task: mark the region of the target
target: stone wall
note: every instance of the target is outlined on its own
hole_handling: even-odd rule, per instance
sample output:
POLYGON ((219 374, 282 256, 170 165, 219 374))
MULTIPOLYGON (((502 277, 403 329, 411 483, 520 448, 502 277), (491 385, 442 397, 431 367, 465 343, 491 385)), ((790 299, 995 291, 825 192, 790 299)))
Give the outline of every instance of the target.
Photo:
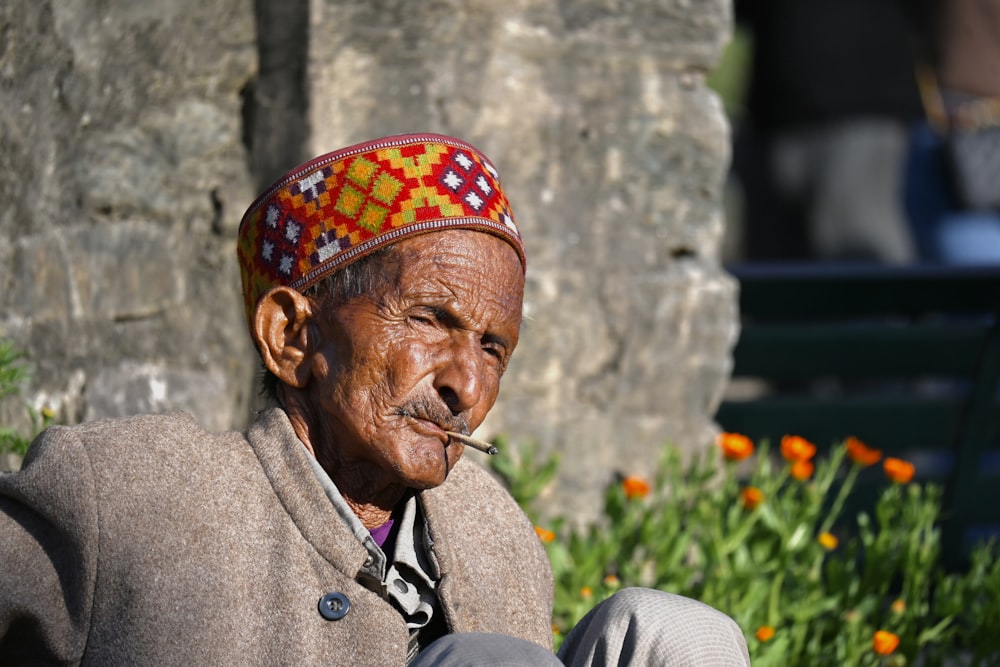
POLYGON ((551 491, 551 507, 593 514, 602 488, 617 473, 649 473, 667 441, 689 448, 705 445, 714 434, 713 413, 729 373, 729 350, 736 334, 735 285, 720 268, 722 186, 728 159, 728 131, 721 105, 704 82, 731 33, 729 0, 438 0, 432 1, 256 0, 257 30, 249 0, 155 2, 16 0, 0 10, 0 179, 5 207, 0 213, 0 328, 27 345, 38 367, 35 391, 72 419, 181 405, 213 426, 240 425, 246 412, 253 362, 242 328, 231 249, 234 227, 253 190, 305 157, 377 135, 426 130, 458 135, 481 147, 497 164, 528 244, 529 262, 525 328, 499 402, 479 435, 505 434, 564 454, 559 482, 551 491))
POLYGON ((71 422, 144 410, 189 409, 211 428, 222 429, 244 421, 253 371, 252 353, 242 328, 232 237, 243 210, 254 194, 242 135, 241 92, 257 71, 252 0, 134 2, 130 0, 13 0, 0 5, 0 283, 0 333, 22 346, 34 365, 33 400, 54 409, 60 421, 71 422))

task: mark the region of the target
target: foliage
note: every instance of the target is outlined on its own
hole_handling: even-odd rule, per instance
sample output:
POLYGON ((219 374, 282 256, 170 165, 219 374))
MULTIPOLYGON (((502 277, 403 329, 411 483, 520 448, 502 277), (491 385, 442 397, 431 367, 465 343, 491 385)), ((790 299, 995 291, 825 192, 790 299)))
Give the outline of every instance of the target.
MULTIPOLYGON (((727 613, 744 629, 754 667, 836 665, 907 665, 920 656, 923 665, 937 665, 961 652, 968 664, 996 664, 1000 653, 1000 562, 995 544, 977 545, 967 572, 949 574, 940 564, 940 491, 935 485, 912 483, 913 467, 897 458, 882 462, 887 479, 871 512, 845 513, 861 469, 881 461, 881 453, 854 438, 817 461, 814 446, 798 437, 785 438, 779 455, 736 434, 722 434, 719 446, 685 463, 677 450, 668 447, 653 479, 625 478, 607 488, 601 520, 582 529, 561 516, 536 529, 548 551, 556 582, 554 621, 557 642, 595 603, 625 586, 653 587, 698 599, 727 613)), ((529 479, 550 479, 554 460, 540 460, 535 449, 526 449, 515 465, 504 462, 504 480, 521 491, 518 499, 534 518, 529 479)))
POLYGON ((539 518, 532 503, 544 490, 555 476, 559 462, 559 455, 553 455, 543 462, 538 462, 539 454, 536 444, 527 444, 517 448, 511 447, 505 437, 499 435, 493 443, 504 455, 489 458, 491 469, 499 476, 512 496, 525 511, 531 520, 537 523, 539 518))
POLYGON ((31 427, 28 433, 10 426, 0 425, 0 454, 11 453, 23 456, 35 435, 52 423, 55 414, 47 408, 36 410, 24 401, 22 391, 31 377, 22 352, 18 351, 10 341, 0 340, 0 399, 14 396, 24 404, 31 427))
POLYGON ((732 121, 736 122, 743 116, 753 44, 752 36, 748 30, 737 26, 731 39, 721 55, 718 65, 708 74, 707 85, 720 96, 727 114, 732 121))

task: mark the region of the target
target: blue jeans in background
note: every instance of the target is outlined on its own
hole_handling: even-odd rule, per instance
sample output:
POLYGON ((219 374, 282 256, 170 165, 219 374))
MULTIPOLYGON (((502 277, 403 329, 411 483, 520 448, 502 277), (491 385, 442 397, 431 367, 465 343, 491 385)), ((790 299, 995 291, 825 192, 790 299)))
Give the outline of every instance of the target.
POLYGON ((912 128, 904 175, 904 196, 905 208, 913 229, 921 260, 929 262, 955 265, 1000 264, 1000 212, 967 210, 961 208, 954 194, 947 167, 944 144, 941 136, 924 121, 912 128))

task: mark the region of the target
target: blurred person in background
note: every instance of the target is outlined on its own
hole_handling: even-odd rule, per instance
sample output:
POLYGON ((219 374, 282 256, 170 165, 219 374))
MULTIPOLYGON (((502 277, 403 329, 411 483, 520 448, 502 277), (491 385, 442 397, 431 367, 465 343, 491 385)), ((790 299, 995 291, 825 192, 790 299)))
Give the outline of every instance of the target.
POLYGON ((752 56, 744 119, 736 134, 733 169, 743 188, 744 254, 748 261, 789 260, 863 261, 901 264, 915 261, 919 254, 903 207, 903 176, 910 126, 922 117, 912 46, 913 32, 905 0, 735 0, 737 20, 752 36, 752 56))
POLYGON ((926 117, 914 127, 906 174, 906 205, 923 259, 948 264, 991 264, 1000 262, 1000 0, 925 0, 917 6, 923 33, 918 71, 926 117))

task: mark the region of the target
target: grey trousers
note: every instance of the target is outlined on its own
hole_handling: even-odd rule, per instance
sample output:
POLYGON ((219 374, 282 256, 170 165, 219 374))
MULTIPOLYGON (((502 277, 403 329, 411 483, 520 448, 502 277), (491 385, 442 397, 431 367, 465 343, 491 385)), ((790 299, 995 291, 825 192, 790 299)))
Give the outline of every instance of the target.
POLYGON ((531 642, 508 636, 484 633, 469 633, 448 635, 434 642, 411 663, 413 667, 453 667, 594 666, 598 667, 659 665, 683 667, 750 666, 749 656, 743 633, 732 619, 707 605, 688 598, 651 589, 627 588, 599 604, 573 628, 566 638, 558 656, 531 642))
POLYGON ((911 262, 917 258, 917 249, 904 208, 903 197, 903 166, 908 145, 908 130, 904 124, 890 119, 858 118, 850 121, 784 132, 774 138, 770 166, 776 186, 785 199, 801 199, 808 202, 807 221, 812 252, 821 259, 864 259, 896 264, 911 262))

